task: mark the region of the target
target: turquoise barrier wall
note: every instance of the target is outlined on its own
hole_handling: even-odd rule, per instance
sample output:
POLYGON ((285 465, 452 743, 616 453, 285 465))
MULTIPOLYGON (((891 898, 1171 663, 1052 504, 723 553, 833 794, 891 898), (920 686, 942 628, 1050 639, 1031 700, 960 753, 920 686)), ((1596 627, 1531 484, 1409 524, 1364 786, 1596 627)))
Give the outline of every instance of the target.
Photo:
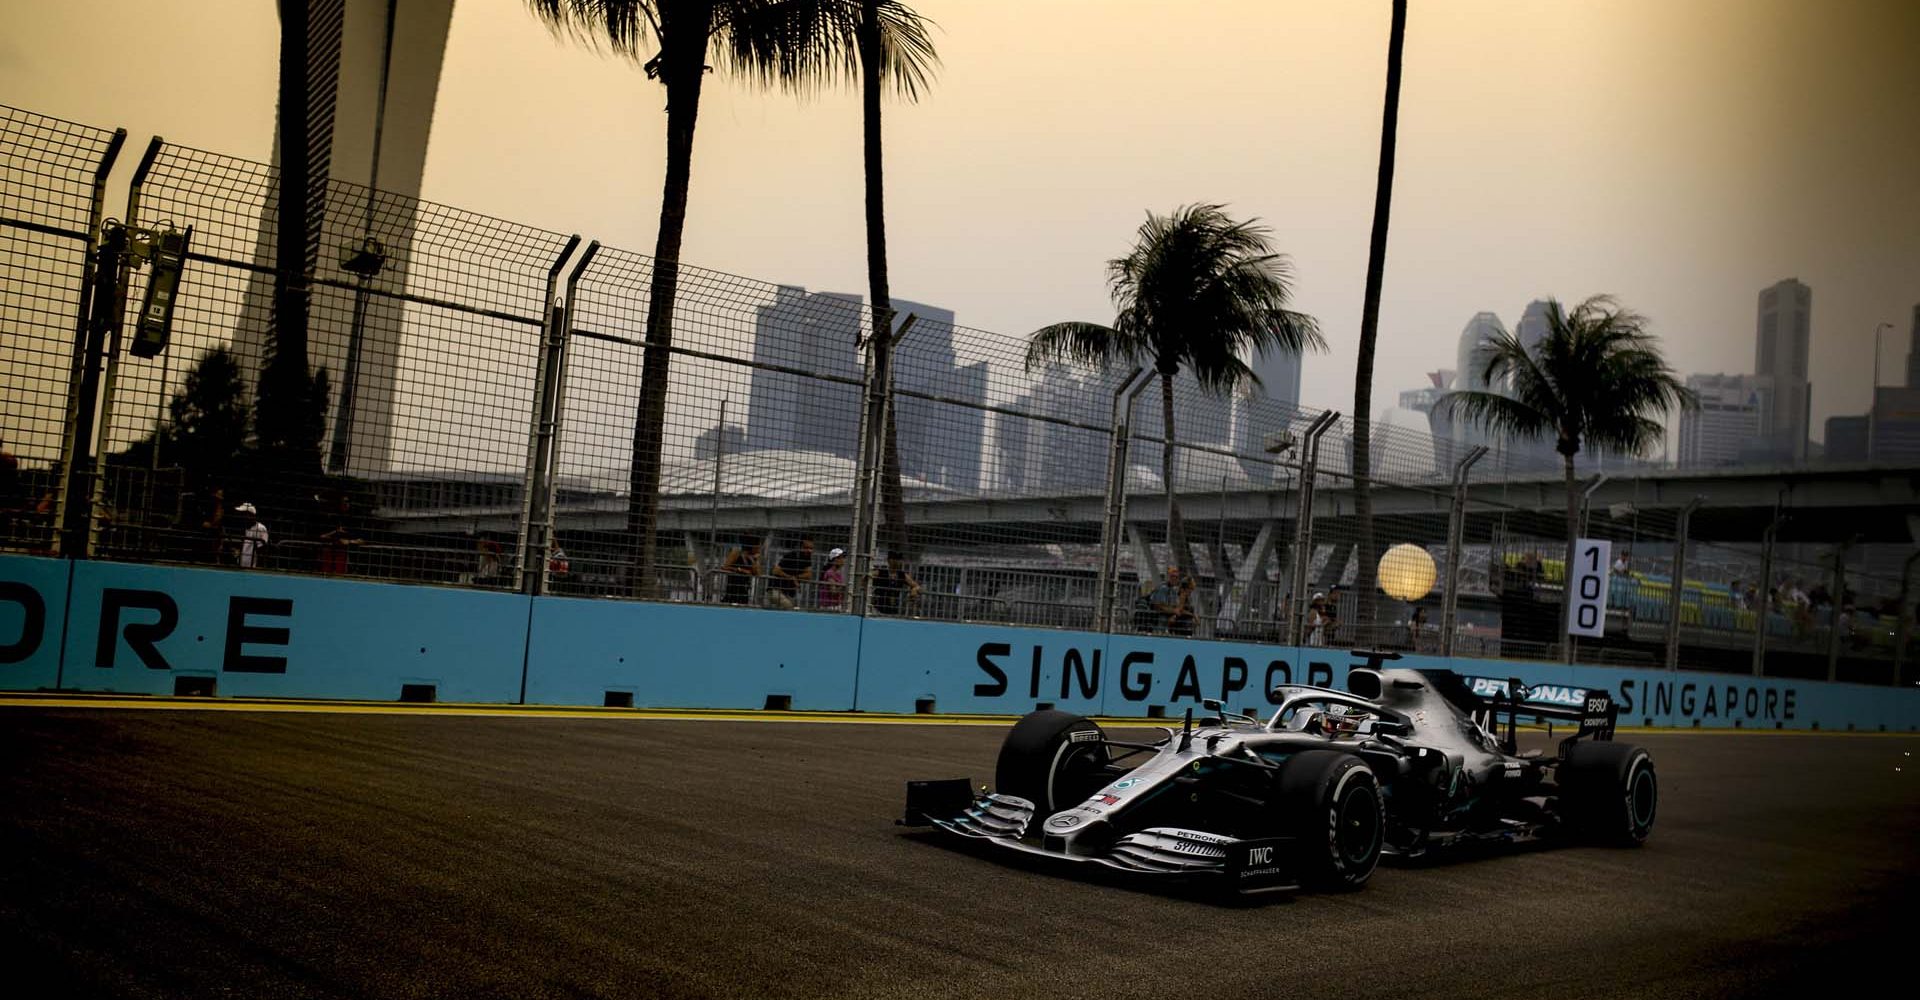
POLYGON ((769 695, 790 697, 793 709, 846 711, 854 707, 861 620, 843 615, 544 597, 534 599, 528 652, 527 702, 601 706, 608 691, 631 693, 637 706, 763 708, 769 695))
POLYGON ((60 687, 70 690, 172 695, 176 676, 212 677, 219 695, 384 700, 397 699, 404 684, 434 684, 439 701, 511 703, 520 699, 530 603, 527 597, 443 588, 392 585, 235 571, 78 562, 74 564, 60 687))
POLYGON ((0 557, 0 684, 10 690, 32 690, 53 689, 58 686, 60 654, 66 628, 67 594, 72 564, 64 560, 27 557, 0 557))
POLYGON ((432 684, 440 701, 601 705, 609 692, 631 694, 634 706, 756 709, 782 697, 795 709, 914 712, 1019 714, 1044 704, 1089 714, 1172 717, 1210 697, 1258 714, 1266 709, 1275 683, 1343 686, 1350 668, 1367 664, 1454 669, 1491 690, 1517 676, 1542 699, 1573 705, 1591 687, 1613 694, 1625 725, 1920 730, 1920 690, 1731 675, 1413 656, 1388 661, 1340 650, 747 609, 551 598, 245 572, 0 556, 0 688, 169 694, 178 676, 211 677, 220 695, 393 700, 403 684, 432 684))

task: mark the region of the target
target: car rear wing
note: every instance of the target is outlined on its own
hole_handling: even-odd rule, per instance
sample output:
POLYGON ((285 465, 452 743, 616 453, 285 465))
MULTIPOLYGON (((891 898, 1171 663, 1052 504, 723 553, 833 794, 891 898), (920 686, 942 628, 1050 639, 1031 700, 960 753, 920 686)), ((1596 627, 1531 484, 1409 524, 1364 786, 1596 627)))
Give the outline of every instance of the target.
POLYGON ((1526 685, 1518 678, 1499 679, 1467 676, 1462 678, 1479 703, 1473 714, 1476 722, 1489 732, 1498 735, 1506 753, 1516 753, 1517 718, 1525 716, 1552 721, 1566 721, 1578 724, 1576 732, 1561 743, 1562 755, 1570 742, 1583 738, 1609 742, 1613 737, 1618 710, 1609 693, 1602 689, 1573 688, 1556 685, 1526 685))

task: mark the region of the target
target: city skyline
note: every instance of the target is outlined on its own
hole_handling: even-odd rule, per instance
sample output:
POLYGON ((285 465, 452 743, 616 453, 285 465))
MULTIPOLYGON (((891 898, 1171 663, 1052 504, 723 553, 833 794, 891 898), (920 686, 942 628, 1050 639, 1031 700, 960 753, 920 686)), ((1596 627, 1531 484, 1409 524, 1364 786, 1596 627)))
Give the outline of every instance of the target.
MULTIPOLYGON (((1819 7, 1783 1, 1517 5, 1479 0, 1410 15, 1398 178, 1384 298, 1376 398, 1421 381, 1437 317, 1466 316, 1488 304, 1609 292, 1648 317, 1680 372, 1742 369, 1751 289, 1790 273, 1821 290, 1812 423, 1867 409, 1873 326, 1908 312, 1920 263, 1920 197, 1907 168, 1920 157, 1917 81, 1899 68, 1920 42, 1920 8, 1882 0, 1819 7), (1639 73, 1616 73, 1620 48, 1634 49, 1639 73)), ((1068 7, 928 0, 945 67, 925 101, 888 108, 893 284, 907 296, 946 303, 979 326, 1017 336, 1057 319, 1109 317, 1102 270, 1146 210, 1211 199, 1270 223, 1297 267, 1298 307, 1320 319, 1332 351, 1307 358, 1304 405, 1349 410, 1385 33, 1385 7, 1235 4, 1230 36, 1167 19, 1155 5, 1117 1, 1091 24, 1068 7), (1042 52, 1053 37, 1078 38, 1069 53, 1042 52), (1086 170, 1086 149, 1120 150, 1086 170), (1254 131, 1215 128, 1216 121, 1258 121, 1254 131)), ((661 170, 658 92, 634 67, 555 40, 516 3, 455 5, 424 169, 423 197, 635 249, 651 246, 661 170)), ((0 44, 0 89, 15 104, 265 161, 271 150, 276 21, 271 5, 230 0, 25 6, 0 44), (179 72, 113 79, 56 56, 76 33, 112 48, 162 47, 179 72)), ((798 104, 716 77, 704 102, 685 259, 703 266, 809 287, 861 287, 857 98, 832 92, 798 104)))

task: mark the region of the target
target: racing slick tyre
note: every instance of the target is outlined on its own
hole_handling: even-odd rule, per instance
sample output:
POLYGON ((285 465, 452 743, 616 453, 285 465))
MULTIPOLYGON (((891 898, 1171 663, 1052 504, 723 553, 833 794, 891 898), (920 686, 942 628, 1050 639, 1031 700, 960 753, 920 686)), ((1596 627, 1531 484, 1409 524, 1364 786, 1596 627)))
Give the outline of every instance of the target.
POLYGON ((1039 817, 1080 803, 1108 782, 1108 759, 1102 730, 1088 719, 1072 713, 1050 709, 1032 712, 1017 722, 1005 738, 996 765, 995 789, 999 793, 1024 798, 1034 803, 1039 817))
POLYGON ((1278 776, 1278 794, 1275 801, 1283 832, 1297 838, 1302 884, 1320 890, 1355 890, 1364 885, 1379 863, 1386 828, 1383 796, 1374 773, 1359 757, 1334 750, 1305 750, 1286 759, 1278 776))
POLYGON ((1653 826, 1658 800, 1657 780, 1650 754, 1638 746, 1619 743, 1579 741, 1570 746, 1566 757, 1558 766, 1557 781, 1561 789, 1559 807, 1574 833, 1605 843, 1631 847, 1645 841, 1653 826))

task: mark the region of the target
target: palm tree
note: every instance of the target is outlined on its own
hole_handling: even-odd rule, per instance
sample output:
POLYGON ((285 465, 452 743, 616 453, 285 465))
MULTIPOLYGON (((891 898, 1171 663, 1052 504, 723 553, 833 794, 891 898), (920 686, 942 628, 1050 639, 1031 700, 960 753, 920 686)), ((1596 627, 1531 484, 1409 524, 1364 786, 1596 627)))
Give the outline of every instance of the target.
POLYGON ((1370 492, 1371 460, 1371 393, 1392 188, 1397 136, 1397 115, 1406 19, 1406 0, 1393 0, 1380 154, 1378 164, 1375 209, 1370 243, 1355 380, 1351 461, 1356 516, 1360 530, 1356 586, 1358 600, 1357 621, 1362 630, 1370 629, 1374 625, 1376 552, 1370 492))
MULTIPOLYGON (((909 7, 891 0, 859 0, 855 31, 863 105, 863 133, 869 298, 877 332, 893 330, 885 230, 881 97, 890 82, 898 94, 912 102, 929 85, 930 73, 939 60, 927 31, 928 23, 909 7)), ((890 395, 881 471, 881 494, 888 551, 905 551, 907 538, 897 427, 890 395)), ((878 336, 874 343, 878 361, 886 363, 891 343, 887 336, 878 336)))
POLYGON ((1026 357, 1027 370, 1059 358, 1107 368, 1125 364, 1151 365, 1161 379, 1164 435, 1161 473, 1167 500, 1167 539, 1177 565, 1191 578, 1194 568, 1175 497, 1175 420, 1173 378, 1184 367, 1206 391, 1223 392, 1259 381, 1243 359, 1256 351, 1300 350, 1324 347, 1314 318, 1287 309, 1291 294, 1291 263, 1270 248, 1270 231, 1255 220, 1236 222, 1227 216, 1222 205, 1197 205, 1180 208, 1169 216, 1149 215, 1130 254, 1108 263, 1109 287, 1119 314, 1111 326, 1082 322, 1056 323, 1032 333, 1026 357))
POLYGON ((1502 332, 1481 342, 1485 383, 1508 391, 1478 390, 1448 392, 1440 405, 1495 434, 1520 439, 1552 439, 1563 461, 1566 492, 1566 567, 1572 567, 1579 526, 1575 457, 1586 444, 1625 455, 1641 455, 1664 436, 1664 424, 1656 419, 1677 408, 1690 409, 1698 405, 1695 395, 1681 384, 1667 364, 1641 316, 1619 306, 1608 296, 1595 296, 1566 312, 1557 300, 1547 300, 1547 331, 1531 352, 1512 334, 1502 332))
POLYGON ((661 464, 679 262, 686 218, 694 134, 707 60, 715 54, 726 68, 755 83, 805 93, 844 71, 850 58, 851 0, 527 0, 533 12, 555 30, 593 44, 604 43, 625 57, 641 61, 649 79, 658 79, 666 89, 667 163, 651 280, 639 402, 632 441, 628 525, 638 544, 630 574, 641 597, 653 591, 661 464))

